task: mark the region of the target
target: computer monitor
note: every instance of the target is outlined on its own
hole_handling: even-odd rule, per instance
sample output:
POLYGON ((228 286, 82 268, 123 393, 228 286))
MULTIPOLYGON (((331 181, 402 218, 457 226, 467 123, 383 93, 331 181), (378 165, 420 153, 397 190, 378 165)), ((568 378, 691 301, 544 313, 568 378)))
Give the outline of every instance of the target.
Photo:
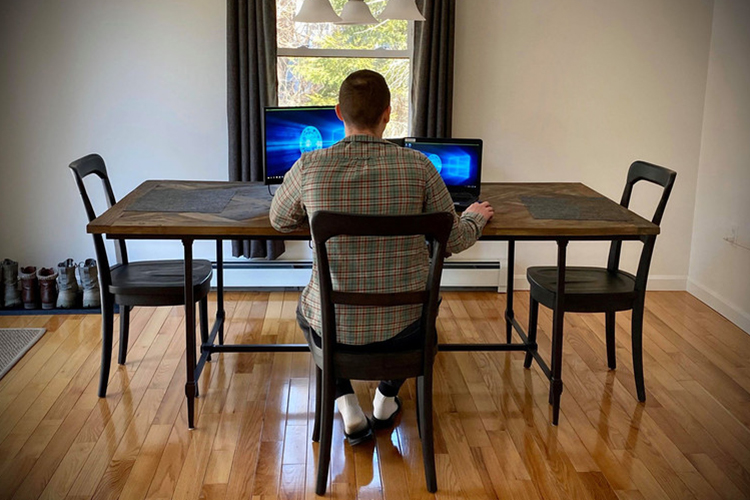
POLYGON ((304 107, 266 107, 264 111, 263 131, 264 137, 264 180, 266 184, 280 184, 286 174, 300 157, 301 153, 329 147, 345 137, 344 123, 338 119, 334 106, 306 106, 304 107))
POLYGON ((481 179, 482 149, 483 144, 481 139, 414 138, 404 138, 404 147, 415 149, 423 153, 433 164, 443 180, 455 202, 466 206, 479 198, 481 179))

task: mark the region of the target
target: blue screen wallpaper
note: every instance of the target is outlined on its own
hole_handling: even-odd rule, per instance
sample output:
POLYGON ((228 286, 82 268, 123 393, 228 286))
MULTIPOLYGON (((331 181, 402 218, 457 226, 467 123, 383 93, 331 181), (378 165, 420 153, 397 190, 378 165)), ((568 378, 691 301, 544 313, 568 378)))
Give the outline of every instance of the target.
POLYGON ((406 146, 422 152, 433 164, 447 186, 463 186, 476 184, 479 160, 479 147, 462 145, 430 143, 418 142, 420 143, 407 143, 406 146))
POLYGON ((338 119, 333 106, 313 108, 274 108, 265 110, 265 177, 267 183, 281 182, 285 174, 299 158, 302 153, 329 147, 344 138, 345 134, 343 122, 338 119))

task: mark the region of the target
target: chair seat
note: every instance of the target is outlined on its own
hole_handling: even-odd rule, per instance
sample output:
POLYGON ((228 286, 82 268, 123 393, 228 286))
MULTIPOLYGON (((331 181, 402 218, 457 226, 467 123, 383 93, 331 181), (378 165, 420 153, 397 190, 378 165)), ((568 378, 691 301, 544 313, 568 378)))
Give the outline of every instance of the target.
MULTIPOLYGON (((623 271, 609 272, 606 268, 590 267, 566 267, 565 288, 565 310, 573 312, 603 312, 625 310, 632 308, 635 297, 635 277, 631 274, 623 271)), ((557 288, 557 267, 552 266, 546 267, 528 267, 527 278, 531 287, 530 291, 533 298, 549 308, 554 308, 557 288)))
MULTIPOLYGON (((109 287, 109 291, 116 296, 116 303, 128 305, 179 305, 184 304, 184 262, 180 260, 163 260, 161 261, 138 261, 122 265, 113 266, 110 270, 112 283, 109 287)), ((207 260, 193 260, 193 278, 194 297, 197 301, 209 294, 212 271, 211 262, 207 260)))

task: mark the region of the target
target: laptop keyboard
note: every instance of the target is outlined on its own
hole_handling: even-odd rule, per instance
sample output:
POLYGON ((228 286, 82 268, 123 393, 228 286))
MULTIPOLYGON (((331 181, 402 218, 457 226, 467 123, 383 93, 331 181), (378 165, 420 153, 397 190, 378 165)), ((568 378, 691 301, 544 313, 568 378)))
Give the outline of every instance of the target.
POLYGON ((475 196, 465 193, 453 193, 452 196, 454 207, 457 212, 464 211, 469 206, 477 200, 475 196))

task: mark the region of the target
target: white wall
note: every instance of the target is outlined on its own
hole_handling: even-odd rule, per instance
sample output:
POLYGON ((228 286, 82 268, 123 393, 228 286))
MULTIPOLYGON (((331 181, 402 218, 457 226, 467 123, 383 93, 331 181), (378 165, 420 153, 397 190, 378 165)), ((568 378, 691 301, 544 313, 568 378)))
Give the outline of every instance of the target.
MULTIPOLYGON (((74 159, 96 150, 106 158, 117 193, 121 196, 147 178, 226 179, 227 161, 225 57, 225 3, 212 1, 70 0, 63 2, 29 0, 0 3, 0 254, 29 264, 52 265, 69 256, 79 260, 93 254, 90 237, 84 233, 85 215, 66 166, 74 159)), ((677 184, 663 223, 652 270, 651 288, 685 288, 693 218, 713 3, 708 0, 635 0, 612 2, 593 0, 463 0, 457 1, 455 134, 485 138, 486 181, 548 180, 581 181, 618 200, 629 163, 640 158, 678 170, 677 184)), ((550 243, 519 244, 517 273, 522 284, 524 265, 554 262, 554 247, 550 243)), ((181 255, 179 244, 136 242, 130 247, 133 258, 181 255)), ((571 245, 570 262, 604 263, 606 248, 600 243, 571 245)), ((471 259, 504 258, 504 244, 483 243, 456 258, 471 259)), ((212 244, 201 244, 195 254, 212 257, 212 244)), ((308 256, 305 246, 296 245, 288 258, 308 256)), ((634 267, 636 247, 625 253, 626 267, 634 267)), ((636 209, 649 206, 645 198, 636 198, 636 209)))
POLYGON ((698 180, 688 288, 694 294, 750 333, 750 3, 746 0, 717 0, 714 12, 698 180), (731 235, 732 227, 736 228, 736 245, 723 240, 731 235))
MULTIPOLYGON (((208 0, 179 1, 161 0, 69 0, 63 1, 25 0, 0 3, 0 186, 0 258, 11 258, 25 264, 51 266, 68 257, 80 260, 94 255, 91 237, 85 233, 85 213, 67 165, 75 159, 91 152, 99 152, 106 160, 117 195, 122 196, 147 178, 227 179, 225 3, 208 0)), ((134 244, 134 258, 164 254, 181 254, 179 244, 134 244)))
MULTIPOLYGON (((619 202, 629 164, 640 158, 678 171, 676 184, 662 224, 651 271, 650 288, 684 289, 687 278, 707 68, 713 2, 702 0, 638 0, 606 2, 599 0, 506 0, 499 2, 464 0, 457 2, 454 135, 482 137, 485 141, 485 181, 580 181, 619 202)), ((523 284, 526 265, 555 263, 554 243, 524 243, 518 245, 516 275, 523 284)), ((568 262, 602 265, 606 260, 606 244, 578 243, 570 245, 568 262)), ((640 245, 630 244, 624 258, 625 267, 634 270, 640 245)), ((655 190, 647 189, 647 195, 633 200, 637 211, 652 207, 655 190)))

